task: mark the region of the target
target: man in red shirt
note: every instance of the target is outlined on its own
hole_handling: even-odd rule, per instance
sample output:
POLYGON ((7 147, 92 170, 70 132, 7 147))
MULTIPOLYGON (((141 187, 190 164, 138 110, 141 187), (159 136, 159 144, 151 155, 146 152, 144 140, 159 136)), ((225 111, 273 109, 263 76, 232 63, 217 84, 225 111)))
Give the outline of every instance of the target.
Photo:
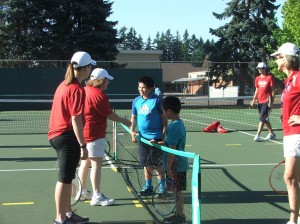
POLYGON ((274 79, 272 75, 267 73, 266 71, 267 67, 265 63, 262 62, 258 64, 257 68, 260 74, 260 75, 256 77, 255 82, 255 91, 253 99, 250 103, 251 108, 254 104, 257 99, 260 122, 259 122, 258 128, 257 133, 254 138, 255 141, 261 141, 261 139, 260 135, 263 129, 263 128, 265 124, 267 128, 269 132, 269 133, 266 138, 266 140, 272 140, 276 138, 276 136, 272 129, 272 128, 271 124, 269 120, 269 116, 270 108, 272 107, 274 99, 275 94, 274 89, 274 79))

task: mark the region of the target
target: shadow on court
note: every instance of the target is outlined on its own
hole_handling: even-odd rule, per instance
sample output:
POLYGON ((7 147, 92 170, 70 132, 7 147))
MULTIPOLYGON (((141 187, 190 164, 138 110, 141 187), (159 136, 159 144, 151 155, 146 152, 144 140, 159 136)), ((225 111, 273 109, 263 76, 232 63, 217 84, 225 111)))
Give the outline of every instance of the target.
POLYGON ((142 221, 117 221, 101 222, 89 222, 89 224, 146 224, 144 223, 149 224, 154 224, 154 222, 153 221, 149 221, 146 220, 142 221))
POLYGON ((218 219, 214 220, 211 220, 201 221, 201 224, 242 224, 240 223, 247 224, 281 224, 286 223, 286 219, 218 219))
POLYGON ((29 148, 53 148, 49 145, 0 145, 0 149, 3 148, 5 149, 10 148, 22 148, 20 149, 29 148))
POLYGON ((13 162, 40 162, 53 161, 57 161, 57 158, 51 157, 21 157, 19 158, 0 158, 0 162, 1 161, 5 162, 4 161, 8 162, 12 161, 13 162))

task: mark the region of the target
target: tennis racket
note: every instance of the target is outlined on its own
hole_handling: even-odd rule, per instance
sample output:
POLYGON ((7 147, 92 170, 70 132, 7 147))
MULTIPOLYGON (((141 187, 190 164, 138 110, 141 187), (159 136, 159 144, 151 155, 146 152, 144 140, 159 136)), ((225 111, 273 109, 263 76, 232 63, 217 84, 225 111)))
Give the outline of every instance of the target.
POLYGON ((287 190, 286 185, 284 181, 284 174, 285 164, 285 160, 284 160, 279 163, 273 168, 269 177, 269 182, 271 187, 276 193, 281 194, 287 194, 287 190))
POLYGON ((147 159, 146 164, 147 164, 146 168, 148 173, 153 176, 157 176, 159 174, 156 172, 152 172, 155 170, 156 170, 161 167, 163 162, 162 155, 158 150, 160 149, 155 150, 151 147, 147 145, 144 144, 144 147, 148 147, 150 152, 147 157, 147 159))
POLYGON ((176 159, 175 157, 171 168, 173 177, 171 178, 167 177, 167 178, 162 180, 162 183, 165 188, 165 192, 161 193, 161 186, 160 182, 154 189, 152 200, 152 204, 157 213, 164 217, 166 217, 175 212, 177 205, 177 199, 178 179, 178 174, 176 170, 176 159))
POLYGON ((73 178, 71 185, 72 183, 71 199, 71 206, 75 205, 79 200, 82 192, 82 188, 80 179, 76 171, 75 176, 74 180, 73 178))
MULTIPOLYGON (((78 175, 77 170, 75 173, 75 177, 72 181, 71 183, 72 187, 71 192, 71 206, 75 205, 79 200, 82 192, 82 187, 80 179, 78 175)), ((56 169, 58 169, 58 159, 56 162, 56 169)))
POLYGON ((172 179, 167 178, 162 180, 162 183, 159 183, 154 189, 154 191, 152 197, 152 204, 157 213, 164 217, 168 216, 175 211, 177 203, 177 189, 175 181, 172 179), (165 186, 166 191, 162 193, 161 190, 161 185, 165 186))
POLYGON ((106 137, 105 139, 105 149, 104 147, 105 153, 106 155, 111 157, 110 152, 111 154, 111 148, 110 143, 107 139, 106 137))

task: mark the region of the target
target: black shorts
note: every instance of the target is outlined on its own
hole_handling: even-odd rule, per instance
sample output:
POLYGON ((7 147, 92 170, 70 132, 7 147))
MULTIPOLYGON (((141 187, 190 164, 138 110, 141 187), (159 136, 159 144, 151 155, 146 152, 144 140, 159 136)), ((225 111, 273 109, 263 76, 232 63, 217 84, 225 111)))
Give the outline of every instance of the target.
POLYGON ((269 121, 269 117, 270 107, 269 109, 268 103, 264 103, 262 104, 258 104, 259 118, 261 122, 267 122, 269 121))
POLYGON ((56 150, 58 161, 58 170, 59 168, 58 177, 58 181, 63 183, 70 184, 75 177, 76 168, 77 168, 80 158, 80 146, 78 142, 74 132, 70 131, 71 132, 66 132, 50 140, 49 141, 52 147, 56 150))
POLYGON ((177 190, 180 191, 185 191, 187 186, 186 181, 186 173, 188 172, 177 172, 173 175, 175 175, 175 180, 174 180, 177 187, 177 190))
MULTIPOLYGON (((161 164, 162 158, 162 150, 159 149, 146 144, 142 142, 139 142, 139 161, 141 166, 145 167, 150 165, 154 165, 156 166, 161 164)), ((156 140, 159 141, 161 140, 156 140)))

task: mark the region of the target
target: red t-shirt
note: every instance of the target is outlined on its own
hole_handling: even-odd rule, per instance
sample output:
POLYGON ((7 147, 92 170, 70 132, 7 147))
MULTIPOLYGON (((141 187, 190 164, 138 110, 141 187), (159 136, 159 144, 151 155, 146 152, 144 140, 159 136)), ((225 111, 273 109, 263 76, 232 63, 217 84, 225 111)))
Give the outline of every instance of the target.
POLYGON ((49 140, 60 135, 65 132, 73 130, 71 117, 82 114, 84 105, 85 93, 83 88, 77 79, 74 79, 71 84, 67 86, 64 81, 60 84, 56 90, 54 97, 50 116, 49 127, 48 138, 49 140))
POLYGON ((84 112, 85 120, 84 133, 85 141, 88 143, 96 140, 100 138, 105 138, 107 125, 107 116, 113 113, 111 106, 107 97, 100 89, 89 86, 84 87, 86 94, 85 107, 84 112))
POLYGON ((268 102, 268 98, 272 93, 272 88, 274 85, 274 79, 272 75, 270 74, 263 76, 260 75, 256 77, 255 82, 255 86, 258 90, 258 94, 257 99, 258 97, 258 102, 259 104, 266 103, 268 102))
POLYGON ((289 118, 293 115, 300 115, 300 71, 294 71, 285 81, 285 91, 284 89, 282 100, 283 98, 282 117, 282 123, 284 137, 285 136, 296 134, 300 134, 300 125, 290 126, 288 123, 289 118))

